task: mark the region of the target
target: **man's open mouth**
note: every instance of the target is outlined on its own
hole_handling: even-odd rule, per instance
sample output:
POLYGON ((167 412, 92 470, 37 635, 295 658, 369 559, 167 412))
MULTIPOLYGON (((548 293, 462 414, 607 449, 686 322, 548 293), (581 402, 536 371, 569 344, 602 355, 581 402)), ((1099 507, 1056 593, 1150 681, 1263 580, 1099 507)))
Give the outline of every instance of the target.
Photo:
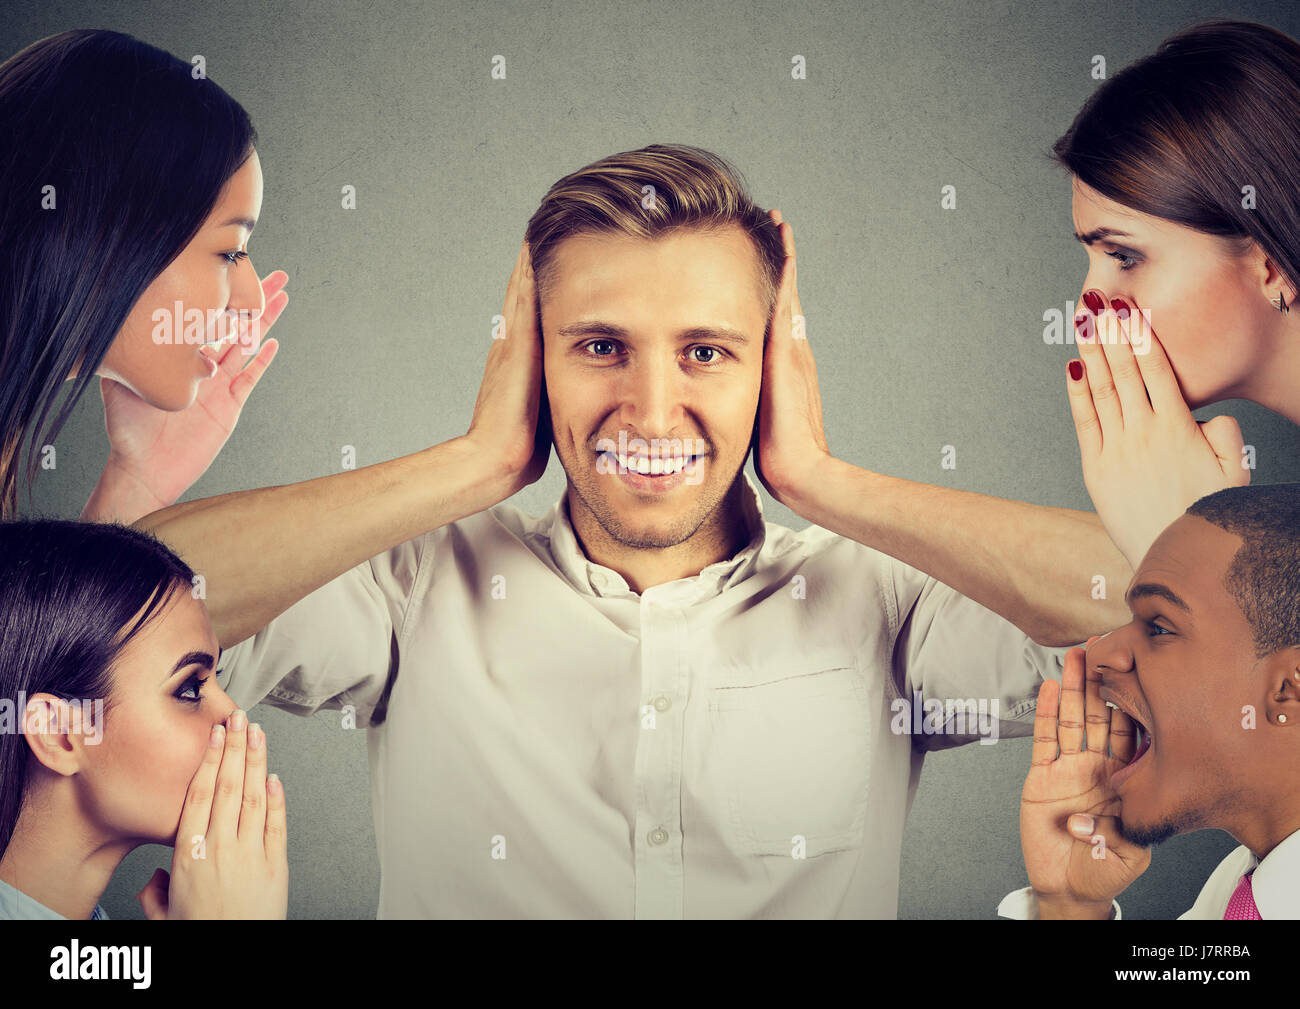
POLYGON ((1135 722, 1135 731, 1137 735, 1137 746, 1133 758, 1128 762, 1131 764, 1136 763, 1150 748, 1152 740, 1152 734, 1139 722, 1135 722))
POLYGON ((1135 748, 1132 756, 1124 766, 1112 775, 1110 784, 1115 785, 1125 780, 1135 773, 1140 763, 1152 749, 1154 741, 1153 733, 1142 717, 1137 714, 1134 705, 1103 686, 1102 695, 1108 706, 1116 709, 1127 715, 1132 723, 1135 735, 1135 748))

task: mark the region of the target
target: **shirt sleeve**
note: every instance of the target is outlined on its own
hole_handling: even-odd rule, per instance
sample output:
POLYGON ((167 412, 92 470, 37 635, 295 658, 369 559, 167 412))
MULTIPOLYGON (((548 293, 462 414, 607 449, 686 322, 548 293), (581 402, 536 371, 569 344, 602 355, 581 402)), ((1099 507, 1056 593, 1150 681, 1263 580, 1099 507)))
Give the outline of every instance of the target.
POLYGON ((932 577, 891 557, 890 562, 898 625, 893 652, 894 684, 906 705, 893 702, 910 718, 913 746, 922 750, 942 749, 978 740, 994 742, 1001 736, 1031 736, 1038 689, 1045 678, 1061 679, 1066 648, 1040 645, 1007 620, 932 577))
POLYGON ((295 603, 254 635, 223 651, 219 664, 226 693, 245 711, 261 701, 305 717, 322 708, 339 709, 352 706, 358 727, 381 723, 391 683, 399 668, 407 612, 414 597, 428 536, 411 540, 359 564, 295 603))
MULTIPOLYGON (((1003 898, 997 909, 997 917, 1017 920, 1037 920, 1039 916, 1036 899, 1033 894, 1032 887, 1026 887, 1020 890, 1014 891, 1003 898)), ((1112 900, 1111 920, 1122 920, 1122 914, 1117 901, 1112 900)))

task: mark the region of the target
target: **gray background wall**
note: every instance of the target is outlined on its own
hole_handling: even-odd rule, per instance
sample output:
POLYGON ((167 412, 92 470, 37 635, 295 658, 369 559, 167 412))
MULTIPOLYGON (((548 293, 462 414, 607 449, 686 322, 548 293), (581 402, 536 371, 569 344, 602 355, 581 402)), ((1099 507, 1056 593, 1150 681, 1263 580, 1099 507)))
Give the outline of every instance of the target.
MULTIPOLYGON (((1043 156, 1091 91, 1090 57, 1103 53, 1112 74, 1191 21, 1228 14, 1300 35, 1300 12, 1293 3, 899 2, 356 4, 230 2, 187 10, 170 3, 4 2, 0 59, 44 36, 76 26, 120 29, 187 59, 205 54, 209 75, 245 105, 257 126, 266 187, 263 214, 250 248, 258 270, 286 269, 293 303, 273 331, 282 347, 223 453, 186 498, 301 480, 338 471, 342 444, 357 446, 359 466, 387 459, 465 433, 489 340, 525 222, 554 179, 603 155, 660 141, 698 144, 730 158, 746 173, 760 206, 779 206, 798 231, 801 296, 819 366, 831 449, 857 465, 908 478, 1052 505, 1088 508, 1063 383, 1071 348, 1043 344, 1043 312, 1069 311, 1085 271, 1085 253, 1072 239, 1069 178, 1043 156), (957 446, 958 469, 939 469, 941 445, 957 446), (958 210, 940 210, 942 185, 957 186, 958 210), (791 80, 791 55, 807 57, 808 80, 791 80), (357 187, 357 210, 340 209, 342 185, 357 187), (495 54, 507 57, 507 80, 490 79, 495 54)), ((1029 756, 1025 740, 931 755, 908 827, 900 899, 901 917, 991 917, 999 897, 1024 880, 1017 833, 1018 798, 1029 756)), ((364 735, 342 731, 333 712, 305 720, 258 706, 290 802, 291 917, 373 917, 378 887, 364 735)), ((1216 861, 1235 844, 1225 833, 1203 832, 1170 841, 1123 900, 1129 917, 1173 917, 1188 907, 1216 861)), ((108 453, 99 399, 89 396, 57 442, 59 467, 38 481, 35 513, 76 516, 108 453)), ((1298 430, 1256 406, 1234 402, 1202 413, 1232 412, 1259 453, 1255 482, 1300 481, 1298 430)), ((133 895, 171 852, 152 845, 127 857, 103 902, 112 917, 140 917, 133 895)), ((562 492, 563 472, 554 458, 546 475, 515 502, 540 513, 562 492)), ((768 518, 800 529, 808 524, 765 496, 768 518)))

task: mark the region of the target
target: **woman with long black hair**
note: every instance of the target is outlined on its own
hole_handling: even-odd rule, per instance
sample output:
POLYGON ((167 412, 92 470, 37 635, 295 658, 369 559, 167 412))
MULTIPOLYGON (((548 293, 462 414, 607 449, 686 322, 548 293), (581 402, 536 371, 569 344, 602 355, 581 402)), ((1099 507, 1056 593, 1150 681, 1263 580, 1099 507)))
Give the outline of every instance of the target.
POLYGON ((284 918, 287 905, 284 790, 275 775, 268 775, 266 738, 217 686, 214 670, 220 651, 203 602, 192 594, 193 572, 166 547, 148 535, 113 523, 54 521, 0 522, 0 918, 105 918, 98 900, 122 858, 141 843, 175 845, 171 872, 157 871, 139 898, 149 918, 284 918))
POLYGON ((243 403, 275 354, 276 341, 257 344, 287 303, 282 271, 259 281, 246 248, 262 202, 262 180, 252 124, 244 109, 194 65, 121 33, 77 29, 39 41, 0 65, 0 518, 15 517, 20 459, 26 450, 28 480, 48 461, 53 441, 93 376, 101 375, 111 457, 82 517, 127 522, 171 503, 205 471, 232 431, 243 403), (50 418, 65 381, 76 383, 61 409, 50 418))

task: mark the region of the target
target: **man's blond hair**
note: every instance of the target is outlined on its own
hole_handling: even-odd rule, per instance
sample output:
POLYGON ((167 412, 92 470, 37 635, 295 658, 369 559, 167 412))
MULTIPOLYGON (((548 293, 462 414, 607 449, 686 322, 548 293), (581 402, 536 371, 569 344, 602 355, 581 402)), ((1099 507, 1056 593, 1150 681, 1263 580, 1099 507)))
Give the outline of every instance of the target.
POLYGON ((654 145, 605 157, 560 179, 550 189, 528 223, 526 234, 540 299, 546 297, 553 282, 553 254, 563 240, 578 234, 617 233, 651 240, 682 228, 713 230, 737 224, 749 235, 758 253, 760 289, 765 299, 766 317, 770 320, 785 257, 779 231, 766 212, 752 202, 741 174, 721 157, 699 148, 682 145, 654 145))

